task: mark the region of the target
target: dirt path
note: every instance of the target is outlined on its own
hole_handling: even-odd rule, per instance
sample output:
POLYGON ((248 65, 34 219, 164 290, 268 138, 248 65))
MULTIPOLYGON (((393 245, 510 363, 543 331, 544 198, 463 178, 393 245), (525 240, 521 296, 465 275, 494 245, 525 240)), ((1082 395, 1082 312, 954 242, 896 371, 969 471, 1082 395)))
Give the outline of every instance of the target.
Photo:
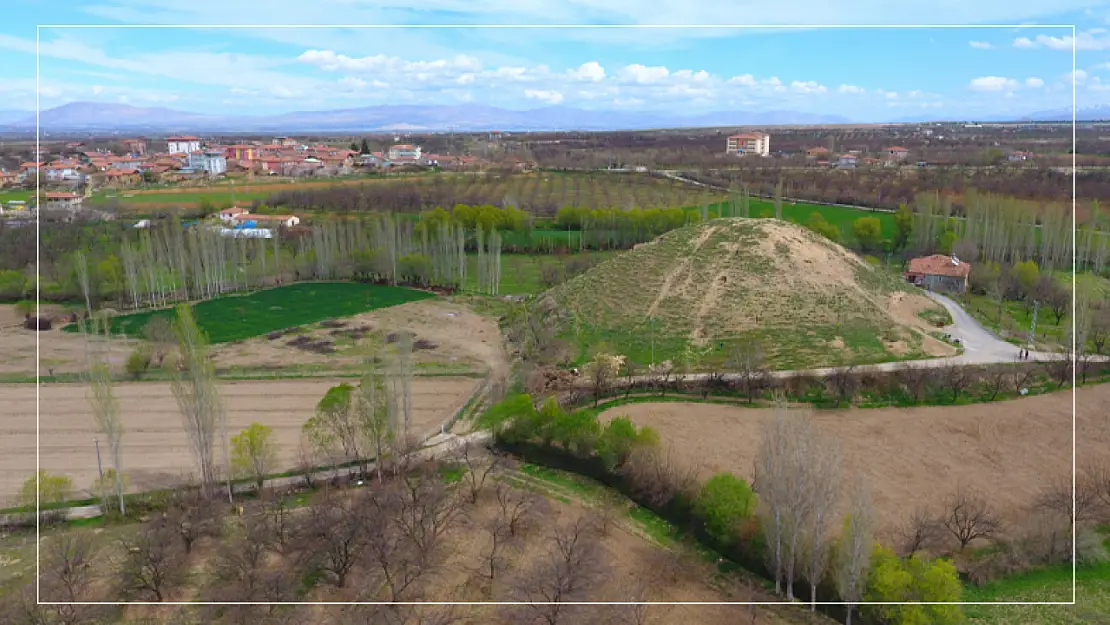
MULTIPOLYGON (((862 473, 870 482, 880 528, 887 533, 921 502, 938 503, 962 482, 987 492, 993 504, 1006 511, 1012 520, 1053 477, 1070 475, 1072 443, 1071 391, 1002 402, 955 407, 890 408, 815 412, 816 423, 822 434, 838 442, 845 453, 847 474, 862 473)), ((689 462, 697 465, 703 477, 725 470, 751 479, 762 425, 773 416, 773 410, 694 403, 657 403, 620 406, 603 412, 602 420, 625 414, 638 424, 651 426, 689 462)), ((1110 384, 1078 389, 1077 431, 1079 464, 1110 461, 1110 421, 1106 420, 1104 407, 1110 400, 1110 384)))
MULTIPOLYGON (((192 471, 192 457, 175 400, 167 383, 122 383, 116 388, 125 430, 123 452, 124 471, 131 481, 131 490, 143 490, 167 484, 192 471)), ((279 461, 283 467, 291 467, 296 461, 302 425, 313 413, 316 404, 335 379, 222 382, 221 393, 227 413, 229 431, 235 433, 255 421, 272 427, 277 441, 279 461)), ((97 474, 94 440, 97 435, 84 385, 54 384, 41 386, 39 454, 41 469, 70 476, 78 492, 88 489, 97 474)), ((3 453, 0 457, 0 501, 7 502, 17 493, 23 480, 34 473, 36 452, 35 423, 35 385, 0 385, 0 402, 6 407, 0 420, 0 437, 3 453)), ((481 381, 473 378, 419 377, 413 380, 413 431, 422 435, 438 431, 439 424, 463 404, 481 381)), ((107 469, 108 457, 102 441, 101 452, 107 469)))

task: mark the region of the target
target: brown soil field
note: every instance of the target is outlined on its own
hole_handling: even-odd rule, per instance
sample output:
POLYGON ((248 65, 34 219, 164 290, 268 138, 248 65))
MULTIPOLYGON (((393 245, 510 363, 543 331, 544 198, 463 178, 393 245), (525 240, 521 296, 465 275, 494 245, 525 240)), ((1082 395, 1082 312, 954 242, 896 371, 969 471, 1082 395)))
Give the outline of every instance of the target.
MULTIPOLYGON (((417 365, 449 365, 453 367, 504 374, 508 367, 496 320, 477 314, 467 306, 440 299, 433 299, 404 304, 342 319, 346 328, 369 327, 379 340, 390 331, 410 330, 420 339, 428 340, 434 347, 414 351, 414 360, 417 365)), ((64 332, 59 329, 37 333, 21 328, 22 318, 11 305, 0 305, 0 375, 35 376, 36 337, 39 341, 41 371, 43 375, 80 372, 86 370, 84 338, 79 334, 64 332)), ((294 365, 335 372, 359 365, 366 354, 366 340, 336 342, 336 354, 319 354, 287 345, 289 338, 272 341, 263 336, 244 341, 213 346, 212 357, 217 369, 277 369, 294 365)), ((113 363, 122 370, 127 355, 142 342, 134 339, 120 340, 114 346, 113 363)), ((314 339, 336 340, 329 329, 313 325, 303 334, 314 339)))
MULTIPOLYGON (((168 383, 120 383, 116 388, 124 430, 122 462, 132 490, 144 490, 174 482, 193 471, 192 458, 176 402, 168 383)), ((236 433, 255 421, 273 428, 279 451, 281 466, 290 468, 296 461, 302 425, 312 415, 317 402, 337 380, 321 379, 223 382, 220 389, 227 415, 229 433, 236 433)), ((88 489, 97 475, 97 462, 94 441, 97 435, 85 384, 50 384, 41 386, 40 415, 39 466, 48 472, 70 476, 78 495, 88 489)), ((34 385, 0 385, 0 403, 5 407, 0 418, 3 452, 0 462, 0 502, 7 502, 17 494, 23 481, 35 471, 36 398, 34 385)), ((461 407, 480 382, 473 378, 441 377, 413 378, 413 433, 432 434, 451 413, 461 407)), ((111 464, 102 440, 101 448, 105 469, 111 464)))
MULTIPOLYGON (((1026 509, 1038 492, 1055 478, 1070 475, 1072 442, 1072 391, 1001 402, 952 407, 858 409, 815 412, 818 431, 838 442, 844 452, 846 475, 863 474, 871 486, 881 535, 890 533, 920 504, 938 505, 962 483, 982 491, 1005 516, 1012 518, 1026 509)), ((614 407, 602 413, 603 420, 625 414, 638 424, 657 428, 664 442, 697 467, 703 477, 725 470, 751 480, 763 423, 773 417, 773 410, 697 403, 645 403, 614 407)), ((1076 418, 1078 466, 1082 469, 1088 463, 1110 461, 1110 424, 1104 408, 1110 400, 1110 384, 1079 388, 1076 418)))
MULTIPOLYGON (((722 575, 684 544, 658 544, 615 504, 543 496, 522 525, 520 547, 506 548, 496 576, 492 581, 481 572, 483 554, 491 544, 487 527, 500 513, 492 492, 494 479, 502 479, 502 472, 487 481, 487 490, 476 504, 467 503, 440 540, 434 568, 419 580, 408 598, 425 601, 521 601, 517 588, 553 546, 554 531, 606 506, 613 512, 611 527, 598 538, 600 566, 596 577, 576 600, 596 601, 713 602, 751 601, 777 603, 782 600, 734 575, 722 575)), ((633 620, 630 606, 566 606, 559 616, 559 623, 640 623, 656 625, 679 623, 723 625, 741 622, 772 625, 833 623, 828 617, 810 613, 805 605, 657 605, 640 608, 641 619, 633 620)), ((212 589, 205 589, 219 551, 236 548, 231 539, 204 536, 193 547, 187 565, 192 574, 184 586, 173 587, 165 599, 177 601, 203 601, 212 589)), ((346 588, 338 589, 324 577, 302 600, 324 602, 380 600, 368 591, 380 575, 364 555, 352 571, 346 588)), ((469 605, 450 609, 460 625, 539 623, 515 606, 469 605)), ((64 534, 88 533, 101 550, 93 565, 123 555, 117 538, 141 530, 138 524, 94 529, 44 530, 44 544, 64 534)), ((334 623, 385 622, 357 616, 361 607, 308 605, 289 608, 296 611, 286 622, 334 623)), ((16 540, 0 542, 0 555, 9 559, 24 579, 33 575, 34 559, 33 543, 16 540)), ((149 620, 153 622, 180 622, 185 606, 131 606, 124 609, 125 621, 149 620)), ((270 554, 268 566, 297 567, 295 563, 270 554)), ((209 613, 210 623, 247 622, 242 620, 209 613)), ((292 522, 307 512, 304 507, 291 510, 292 522)), ((96 568, 94 575, 107 577, 111 570, 96 568)))

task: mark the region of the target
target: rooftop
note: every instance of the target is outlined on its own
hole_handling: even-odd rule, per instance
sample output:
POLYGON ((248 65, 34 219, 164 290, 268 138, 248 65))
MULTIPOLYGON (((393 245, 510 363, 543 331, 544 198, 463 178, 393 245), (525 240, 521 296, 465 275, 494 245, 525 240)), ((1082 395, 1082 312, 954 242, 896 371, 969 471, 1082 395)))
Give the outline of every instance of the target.
POLYGON ((908 274, 939 275, 964 278, 969 275, 971 268, 970 264, 959 260, 954 257, 939 254, 925 257, 915 258, 910 261, 908 274))

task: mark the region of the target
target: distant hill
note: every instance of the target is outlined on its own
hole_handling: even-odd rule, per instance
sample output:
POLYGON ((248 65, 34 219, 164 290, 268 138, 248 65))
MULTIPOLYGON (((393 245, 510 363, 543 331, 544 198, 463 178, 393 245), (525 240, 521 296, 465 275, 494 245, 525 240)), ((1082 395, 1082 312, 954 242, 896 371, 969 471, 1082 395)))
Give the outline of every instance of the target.
POLYGON ((950 348, 926 334, 929 326, 914 313, 939 307, 901 281, 808 229, 774 219, 718 219, 678 229, 604 262, 538 297, 535 312, 550 320, 552 331, 570 346, 570 361, 583 362, 594 350, 621 353, 640 366, 666 360, 703 369, 722 365, 734 340, 758 341, 769 364, 777 368, 803 368, 894 360, 903 357, 950 353, 950 348))
MULTIPOLYGON (((484 105, 387 105, 316 111, 299 111, 267 116, 224 116, 195 113, 166 108, 141 107, 102 102, 74 102, 40 112, 40 124, 45 132, 135 130, 174 132, 259 131, 291 132, 296 131, 380 131, 397 129, 433 131, 481 131, 494 129, 512 131, 545 130, 625 130, 681 127, 792 124, 825 124, 848 123, 848 118, 791 111, 723 111, 693 115, 638 111, 593 111, 559 106, 525 110, 513 110, 484 105)), ((34 113, 0 117, 0 129, 9 131, 32 130, 35 126, 34 113)))

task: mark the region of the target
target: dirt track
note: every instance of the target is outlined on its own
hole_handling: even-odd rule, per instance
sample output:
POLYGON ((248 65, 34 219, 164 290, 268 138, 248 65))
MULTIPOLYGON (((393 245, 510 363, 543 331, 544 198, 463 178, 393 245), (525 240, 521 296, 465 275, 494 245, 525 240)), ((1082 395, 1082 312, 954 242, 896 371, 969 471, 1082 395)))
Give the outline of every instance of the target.
MULTIPOLYGON (((177 405, 167 383, 130 383, 117 386, 125 432, 122 460, 133 491, 166 484, 193 470, 191 453, 184 435, 177 405)), ((312 414, 316 403, 336 380, 293 380, 228 382, 221 385, 230 431, 237 432, 255 420, 273 428, 279 447, 279 460, 288 467, 296 461, 301 426, 312 414)), ((41 403, 40 468, 70 476, 78 493, 87 489, 98 474, 93 440, 96 436, 85 385, 42 385, 41 403)), ((0 389, 2 452, 0 459, 0 503, 6 503, 18 493, 21 483, 35 471, 35 385, 2 385, 0 389)), ((437 430, 439 424, 464 402, 480 381, 472 378, 420 377, 413 379, 413 433, 429 434, 437 430)), ((102 440, 102 455, 108 468, 108 456, 102 440)))
MULTIPOLYGON (((1051 477, 1070 475, 1072 439, 1071 391, 1011 401, 956 407, 927 407, 907 409, 876 409, 817 412, 819 431, 838 441, 844 450, 848 474, 858 471, 866 476, 870 484, 881 530, 891 530, 920 502, 940 503, 961 481, 983 490, 1000 509, 1011 512, 1026 506, 1051 477)), ((682 457, 697 463, 702 476, 727 470, 750 479, 759 443, 761 424, 772 416, 773 410, 690 403, 629 404, 608 410, 603 419, 625 414, 638 424, 657 428, 665 444, 673 444, 682 457)), ((1089 461, 1110 461, 1110 425, 1104 408, 1110 400, 1110 384, 1078 389, 1077 452, 1081 469, 1089 461)))

